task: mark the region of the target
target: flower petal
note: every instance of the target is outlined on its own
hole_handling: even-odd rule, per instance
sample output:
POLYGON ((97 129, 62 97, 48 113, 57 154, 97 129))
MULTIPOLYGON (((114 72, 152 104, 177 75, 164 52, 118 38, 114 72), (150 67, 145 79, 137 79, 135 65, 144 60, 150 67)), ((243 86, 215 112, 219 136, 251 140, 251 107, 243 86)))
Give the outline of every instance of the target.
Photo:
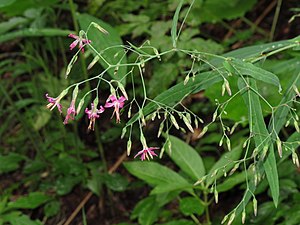
POLYGON ((69 47, 70 47, 70 50, 73 50, 75 48, 79 41, 77 40, 76 40, 72 42, 69 47))
POLYGON ((118 100, 119 103, 121 103, 127 100, 124 96, 121 96, 118 100))
MULTIPOLYGON (((117 101, 117 97, 115 95, 111 95, 110 97, 109 95, 109 99, 113 102, 117 101)), ((107 101, 108 101, 108 100, 107 99, 107 101)))
POLYGON ((74 34, 70 34, 67 36, 75 39, 79 39, 80 38, 76 35, 74 34))
POLYGON ((107 103, 103 106, 106 108, 114 107, 114 103, 105 102, 107 103))
POLYGON ((140 155, 144 153, 144 150, 142 150, 138 152, 134 157, 135 158, 140 155))

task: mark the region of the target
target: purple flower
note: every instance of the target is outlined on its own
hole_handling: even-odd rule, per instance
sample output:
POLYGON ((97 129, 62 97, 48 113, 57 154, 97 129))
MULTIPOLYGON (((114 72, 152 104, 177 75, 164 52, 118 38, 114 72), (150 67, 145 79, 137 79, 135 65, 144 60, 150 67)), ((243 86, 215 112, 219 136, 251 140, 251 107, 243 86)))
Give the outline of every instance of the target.
POLYGON ((138 152, 134 157, 135 158, 140 155, 142 156, 140 158, 143 162, 146 159, 150 160, 150 158, 153 159, 153 156, 157 156, 157 154, 153 151, 160 148, 156 147, 149 147, 151 148, 146 148, 138 152))
POLYGON ((68 124, 68 121, 71 120, 69 119, 74 120, 76 113, 75 106, 75 102, 76 101, 72 100, 70 105, 68 109, 67 110, 67 114, 63 123, 66 124, 68 124))
POLYGON ((99 116, 98 114, 99 114, 103 113, 105 109, 101 106, 100 105, 100 109, 97 109, 97 105, 95 108, 93 103, 91 103, 91 110, 88 110, 88 108, 85 109, 85 113, 88 115, 88 119, 90 119, 90 123, 88 129, 93 130, 94 130, 95 122, 96 119, 100 117, 99 116))
POLYGON ((74 38, 76 40, 74 41, 70 44, 70 50, 74 50, 72 49, 75 48, 78 43, 80 44, 78 45, 80 50, 81 50, 83 54, 84 52, 84 45, 87 44, 91 43, 91 40, 85 39, 73 34, 69 34, 68 37, 74 38))
POLYGON ((118 99, 115 95, 111 95, 107 100, 105 105, 103 106, 106 108, 114 107, 114 111, 112 115, 113 118, 114 114, 116 114, 116 122, 119 123, 120 123, 120 116, 119 109, 123 108, 124 104, 124 101, 127 99, 123 96, 122 96, 118 99))
POLYGON ((57 97, 58 98, 49 97, 48 93, 45 94, 47 95, 45 95, 47 99, 47 100, 49 103, 47 106, 48 109, 53 110, 55 107, 56 105, 60 113, 62 113, 62 107, 60 103, 59 103, 61 98, 57 97))

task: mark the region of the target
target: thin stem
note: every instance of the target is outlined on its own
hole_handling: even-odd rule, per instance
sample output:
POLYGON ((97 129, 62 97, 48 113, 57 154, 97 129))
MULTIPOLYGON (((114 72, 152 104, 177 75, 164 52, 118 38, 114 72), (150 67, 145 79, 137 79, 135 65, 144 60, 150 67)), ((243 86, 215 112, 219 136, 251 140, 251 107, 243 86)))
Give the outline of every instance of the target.
POLYGON ((72 17, 73 24, 76 32, 78 33, 79 29, 79 27, 76 19, 75 8, 73 1, 74 0, 69 0, 69 4, 72 17))
POLYGON ((209 206, 208 208, 209 204, 208 197, 208 193, 205 191, 203 194, 204 200, 206 204, 206 206, 205 211, 207 224, 211 224, 209 210, 209 206))
POLYGON ((279 16, 282 2, 282 0, 278 0, 277 3, 276 9, 272 25, 270 34, 269 41, 272 41, 273 40, 275 31, 279 16))

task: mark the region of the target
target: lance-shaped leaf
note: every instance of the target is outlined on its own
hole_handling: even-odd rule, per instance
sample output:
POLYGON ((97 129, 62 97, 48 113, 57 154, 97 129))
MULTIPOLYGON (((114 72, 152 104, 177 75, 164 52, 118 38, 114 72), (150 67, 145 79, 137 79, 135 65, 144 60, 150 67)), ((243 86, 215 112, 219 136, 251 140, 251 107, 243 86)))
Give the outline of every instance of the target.
POLYGON ((263 163, 265 172, 270 186, 271 192, 275 206, 277 207, 278 203, 279 195, 279 181, 278 177, 277 166, 275 157, 273 144, 269 133, 266 127, 263 116, 259 97, 256 92, 257 91, 256 82, 251 78, 247 78, 248 84, 245 84, 243 80, 239 78, 238 85, 241 90, 248 85, 252 88, 248 89, 242 96, 248 108, 248 113, 250 130, 253 134, 256 147, 258 148, 260 153, 262 153, 262 148, 265 146, 269 146, 269 153, 265 162, 263 163))
POLYGON ((282 90, 278 77, 274 74, 268 71, 256 66, 251 63, 242 61, 243 60, 235 59, 231 59, 229 63, 237 70, 238 74, 251 76, 257 80, 259 80, 276 86, 279 88, 279 92, 282 90))

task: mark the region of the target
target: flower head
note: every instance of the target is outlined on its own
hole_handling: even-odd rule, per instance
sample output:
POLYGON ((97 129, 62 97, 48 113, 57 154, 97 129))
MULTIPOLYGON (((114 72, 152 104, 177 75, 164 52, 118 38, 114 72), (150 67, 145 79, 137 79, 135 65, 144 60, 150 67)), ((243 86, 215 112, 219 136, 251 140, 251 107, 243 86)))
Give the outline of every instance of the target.
POLYGON ((119 109, 123 108, 124 104, 124 101, 126 101, 126 98, 123 96, 122 96, 119 98, 118 99, 115 95, 111 95, 107 100, 105 105, 103 106, 106 108, 114 107, 114 111, 112 115, 113 118, 114 114, 116 114, 116 122, 119 123, 120 123, 120 116, 119 109))
POLYGON ((75 102, 76 101, 72 100, 70 105, 68 109, 67 110, 67 114, 63 123, 66 124, 68 124, 68 121, 71 120, 69 119, 74 120, 76 113, 75 106, 75 102))
POLYGON ((150 160, 150 158, 153 159, 153 156, 157 156, 157 154, 153 151, 160 148, 156 147, 151 147, 149 148, 145 148, 137 153, 134 157, 135 158, 140 155, 142 156, 140 158, 143 162, 145 159, 150 160))
POLYGON ((79 44, 78 46, 79 48, 82 52, 83 54, 84 52, 84 45, 87 44, 91 43, 91 40, 85 39, 76 35, 72 34, 70 34, 67 36, 75 39, 75 41, 73 41, 70 45, 70 50, 74 50, 72 49, 75 48, 76 45, 79 44))
POLYGON ((100 117, 99 116, 98 114, 99 114, 103 113, 105 109, 101 106, 100 105, 100 109, 97 109, 97 104, 95 107, 93 103, 91 103, 91 108, 89 111, 87 107, 85 110, 85 112, 88 116, 88 119, 90 119, 90 123, 88 129, 93 130, 94 130, 95 122, 96 119, 100 117))
POLYGON ((60 103, 59 104, 61 97, 54 98, 49 96, 47 92, 46 95, 45 95, 47 99, 47 100, 49 103, 47 104, 47 108, 51 110, 52 110, 57 106, 58 109, 61 114, 62 112, 62 107, 60 103))

